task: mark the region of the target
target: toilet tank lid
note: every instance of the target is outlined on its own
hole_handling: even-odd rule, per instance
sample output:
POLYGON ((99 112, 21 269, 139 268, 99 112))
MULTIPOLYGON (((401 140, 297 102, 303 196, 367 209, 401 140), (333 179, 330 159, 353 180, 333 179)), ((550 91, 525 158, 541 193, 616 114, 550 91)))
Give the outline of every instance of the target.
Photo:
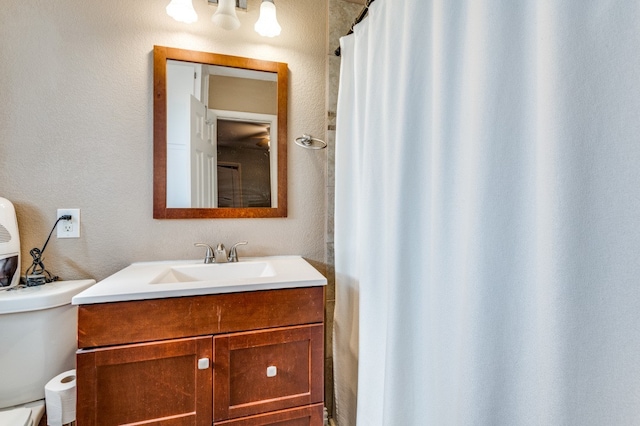
POLYGON ((94 284, 96 280, 86 280, 58 281, 39 286, 31 287, 27 287, 6 291, 0 291, 0 314, 6 314, 33 311, 47 309, 70 304, 72 297, 94 284))

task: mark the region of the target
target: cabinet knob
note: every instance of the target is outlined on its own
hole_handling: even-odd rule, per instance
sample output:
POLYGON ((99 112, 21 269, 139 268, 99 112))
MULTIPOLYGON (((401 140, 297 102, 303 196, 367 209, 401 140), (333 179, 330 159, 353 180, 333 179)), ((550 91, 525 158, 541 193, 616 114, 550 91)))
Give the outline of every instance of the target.
POLYGON ((208 369, 210 364, 210 360, 207 358, 202 358, 198 360, 198 369, 203 370, 208 369))
POLYGON ((266 371, 267 378, 268 377, 275 377, 277 374, 277 367, 275 366, 269 366, 266 371))

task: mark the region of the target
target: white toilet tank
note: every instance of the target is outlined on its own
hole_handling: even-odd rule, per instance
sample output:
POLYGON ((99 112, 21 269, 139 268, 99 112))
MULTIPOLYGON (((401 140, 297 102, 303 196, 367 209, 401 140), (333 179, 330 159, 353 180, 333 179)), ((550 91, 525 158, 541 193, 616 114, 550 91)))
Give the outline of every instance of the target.
POLYGON ((0 409, 19 405, 44 398, 44 387, 48 381, 60 373, 75 368, 75 353, 77 349, 77 307, 70 304, 72 297, 95 283, 94 280, 52 282, 41 286, 21 288, 8 291, 0 291, 0 409))

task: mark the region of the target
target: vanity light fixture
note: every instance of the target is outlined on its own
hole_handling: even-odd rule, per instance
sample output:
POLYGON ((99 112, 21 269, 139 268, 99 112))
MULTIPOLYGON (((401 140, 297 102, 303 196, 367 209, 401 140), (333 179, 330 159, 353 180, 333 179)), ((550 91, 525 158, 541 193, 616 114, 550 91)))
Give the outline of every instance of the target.
POLYGON ((187 23, 191 23, 196 22, 198 18, 196 13, 193 7, 192 0, 172 0, 166 7, 166 11, 169 16, 173 18, 177 21, 187 23))
POLYGON ((276 8, 273 0, 262 0, 260 11, 260 16, 254 27, 255 31, 261 35, 261 36, 270 37, 278 36, 281 32, 281 28, 277 20, 276 13, 276 8))
POLYGON ((239 28, 240 22, 236 14, 235 8, 236 4, 236 0, 218 0, 218 8, 214 15, 213 15, 211 19, 213 23, 217 25, 226 30, 235 30, 239 28))
MULTIPOLYGON (((208 0, 208 4, 217 4, 218 8, 211 18, 212 22, 218 26, 226 30, 237 30, 240 26, 240 22, 236 14, 236 7, 246 10, 246 6, 247 0, 208 0)), ((281 32, 281 27, 277 21, 276 10, 274 0, 262 0, 260 8, 260 16, 254 27, 256 32, 265 37, 273 37, 278 36, 281 32)), ((166 7, 167 14, 177 21, 187 23, 192 23, 197 21, 198 17, 193 6, 192 0, 171 0, 166 7)))
MULTIPOLYGON (((218 9, 212 17, 212 21, 217 25, 227 30, 235 30, 241 25, 236 14, 235 7, 245 11, 247 10, 247 0, 208 0, 208 4, 218 5, 218 9)), ((192 0, 172 0, 166 8, 168 15, 177 21, 187 23, 195 23, 198 19, 197 14, 193 6, 192 0)))

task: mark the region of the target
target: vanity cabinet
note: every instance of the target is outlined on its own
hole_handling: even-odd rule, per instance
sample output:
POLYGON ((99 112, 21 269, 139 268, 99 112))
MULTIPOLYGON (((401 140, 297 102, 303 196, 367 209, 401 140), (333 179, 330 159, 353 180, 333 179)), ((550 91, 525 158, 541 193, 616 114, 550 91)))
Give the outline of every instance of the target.
POLYGON ((324 287, 299 288, 80 305, 78 311, 77 391, 77 422, 79 426, 137 424, 169 425, 262 426, 319 426, 323 425, 324 287))

